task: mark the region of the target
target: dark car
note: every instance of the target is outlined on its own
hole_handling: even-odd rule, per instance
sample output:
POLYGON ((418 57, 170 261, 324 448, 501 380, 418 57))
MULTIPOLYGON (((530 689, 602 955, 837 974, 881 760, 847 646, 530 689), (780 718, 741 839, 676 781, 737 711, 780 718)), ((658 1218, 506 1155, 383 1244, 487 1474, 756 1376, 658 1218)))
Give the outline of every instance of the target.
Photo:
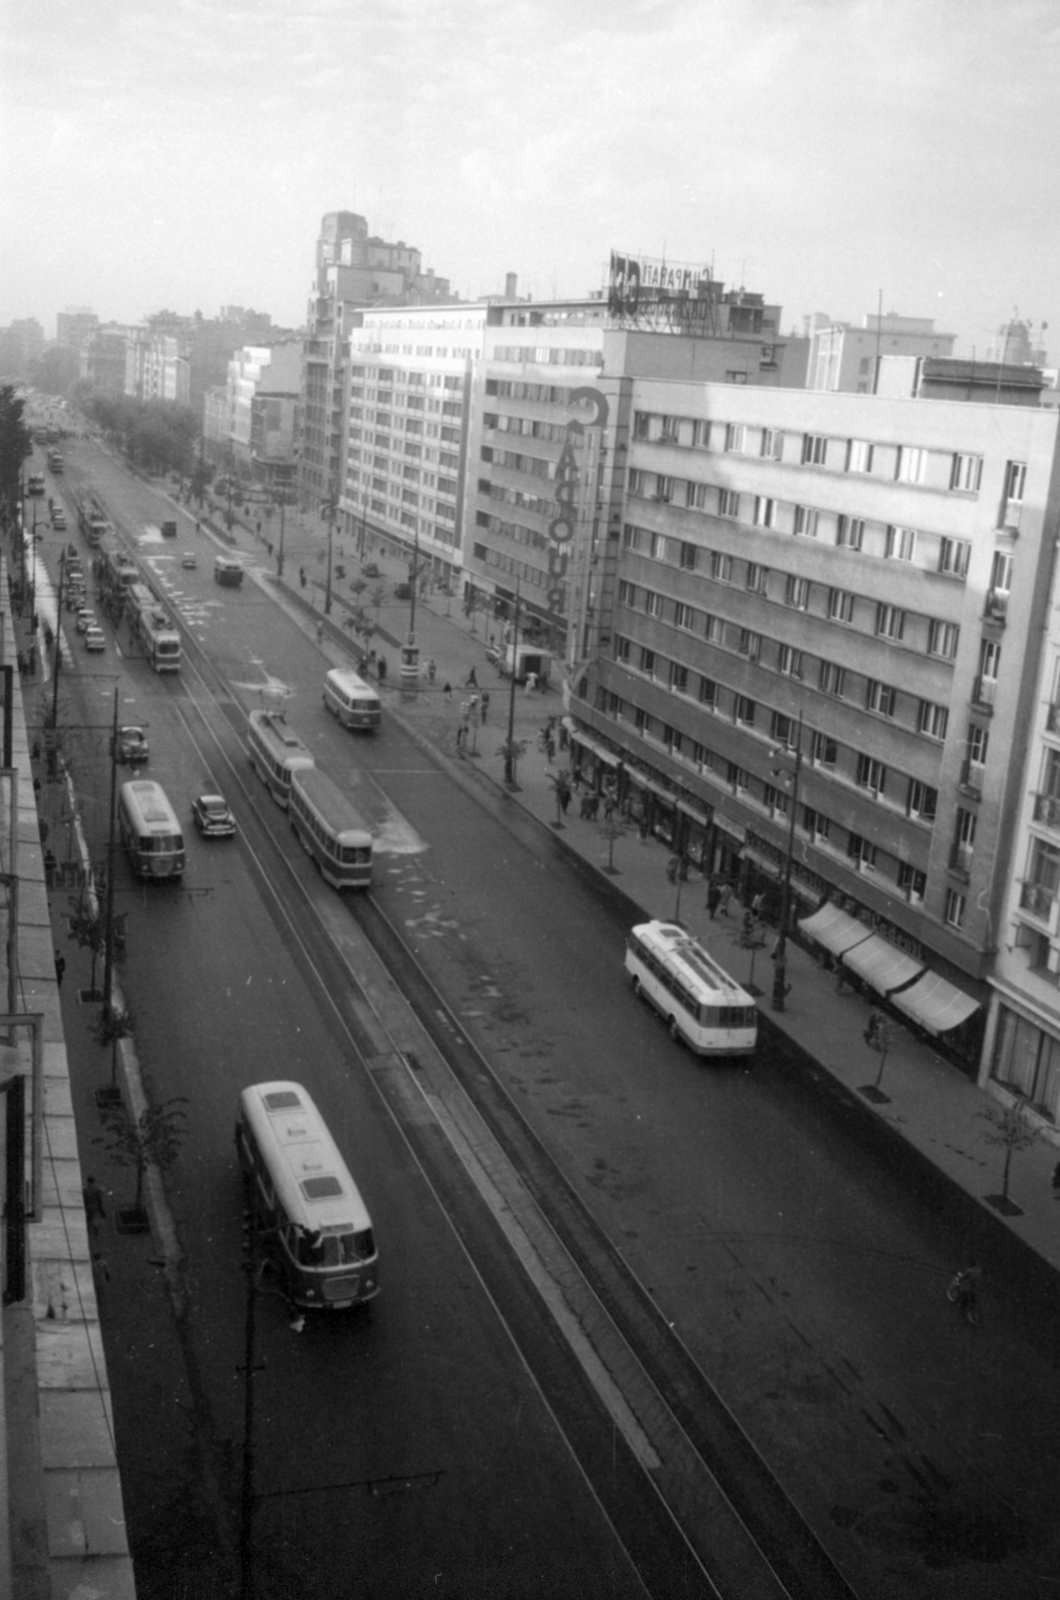
POLYGON ((119 763, 131 765, 144 764, 149 760, 149 744, 143 729, 137 725, 127 725, 119 728, 117 736, 117 755, 119 763))
POLYGON ((364 577, 378 579, 381 575, 379 568, 373 561, 362 566, 362 572, 364 577))
POLYGON ((192 801, 192 812, 195 825, 202 837, 233 837, 236 832, 236 823, 229 807, 220 794, 201 794, 192 801))
POLYGON ((412 585, 407 582, 400 582, 395 586, 394 593, 396 598, 400 600, 411 600, 413 593, 412 585))

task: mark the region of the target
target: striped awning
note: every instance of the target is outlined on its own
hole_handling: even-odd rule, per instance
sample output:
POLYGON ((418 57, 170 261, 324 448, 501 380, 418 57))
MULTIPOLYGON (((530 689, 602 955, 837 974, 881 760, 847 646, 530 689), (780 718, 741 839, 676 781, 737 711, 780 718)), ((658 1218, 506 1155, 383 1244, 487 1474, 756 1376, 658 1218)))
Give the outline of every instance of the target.
POLYGON ((599 760, 611 766, 617 766, 621 764, 621 758, 592 739, 579 729, 571 734, 572 739, 595 756, 599 760))
POLYGON ((880 994, 885 995, 910 983, 926 970, 923 961, 914 958, 879 936, 873 935, 851 949, 844 955, 844 964, 880 994))
POLYGON ((979 1009, 978 1002, 938 974, 927 970, 919 980, 908 989, 892 997, 893 1004, 933 1035, 942 1034, 960 1025, 979 1009))
POLYGON ((800 931, 838 957, 874 935, 866 925, 842 910, 836 904, 828 903, 809 917, 799 921, 800 931))

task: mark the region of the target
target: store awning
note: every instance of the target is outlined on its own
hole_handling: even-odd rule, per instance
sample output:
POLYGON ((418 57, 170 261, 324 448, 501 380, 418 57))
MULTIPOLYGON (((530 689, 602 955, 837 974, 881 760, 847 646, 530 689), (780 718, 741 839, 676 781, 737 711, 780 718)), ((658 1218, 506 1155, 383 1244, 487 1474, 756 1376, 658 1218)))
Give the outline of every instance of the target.
POLYGON ((828 903, 808 918, 800 920, 799 926, 803 933, 826 948, 832 955, 841 956, 847 951, 873 936, 870 929, 834 904, 828 903))
POLYGON ((928 971, 909 989, 892 997, 893 1004, 933 1035, 942 1034, 960 1025, 979 1009, 979 1003, 936 973, 928 971))
POLYGON ((914 958, 879 936, 873 935, 849 950, 844 957, 844 964, 883 996, 909 983, 925 971, 924 962, 914 958))
POLYGON ((621 758, 596 742, 579 730, 571 734, 571 739, 589 751, 599 760, 611 766, 616 767, 621 764, 621 758))

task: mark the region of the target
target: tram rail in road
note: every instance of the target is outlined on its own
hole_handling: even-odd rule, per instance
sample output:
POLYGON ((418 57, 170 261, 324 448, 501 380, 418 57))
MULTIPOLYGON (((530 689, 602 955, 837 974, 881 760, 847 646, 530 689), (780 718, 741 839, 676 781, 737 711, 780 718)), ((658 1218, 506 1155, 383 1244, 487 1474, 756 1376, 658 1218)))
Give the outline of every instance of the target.
POLYGON ((185 672, 173 702, 209 770, 228 769, 227 786, 258 826, 241 834, 276 914, 299 944, 307 969, 319 978, 321 1004, 331 1006, 446 1216, 646 1589, 657 1596, 711 1595, 733 1600, 854 1599, 854 1592, 701 1370, 581 1202, 382 909, 371 897, 353 905, 307 876, 305 854, 291 843, 284 817, 248 771, 241 708, 186 627, 185 672), (280 880, 263 855, 274 845, 288 869, 280 880), (342 983, 326 980, 323 964, 342 968, 342 983), (331 948, 321 954, 321 931, 331 948))

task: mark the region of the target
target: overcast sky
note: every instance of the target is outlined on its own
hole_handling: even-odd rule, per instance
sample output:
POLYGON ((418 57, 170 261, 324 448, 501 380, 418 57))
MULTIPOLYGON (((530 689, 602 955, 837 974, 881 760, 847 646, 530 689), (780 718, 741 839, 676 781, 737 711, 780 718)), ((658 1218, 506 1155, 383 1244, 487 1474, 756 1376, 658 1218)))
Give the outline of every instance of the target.
POLYGON ((1014 315, 1051 326, 1045 342, 1060 359, 1060 0, 471 0, 4 0, 0 8, 0 324, 35 316, 53 338, 57 310, 87 306, 104 320, 136 321, 157 308, 214 316, 225 303, 253 307, 292 327, 304 322, 320 218, 331 209, 363 213, 372 233, 408 243, 465 298, 503 290, 506 271, 518 273, 520 293, 575 295, 600 287, 611 247, 714 268, 716 276, 782 304, 784 332, 817 310, 856 323, 878 304, 958 334, 958 354, 984 353, 1000 324, 1014 315))

